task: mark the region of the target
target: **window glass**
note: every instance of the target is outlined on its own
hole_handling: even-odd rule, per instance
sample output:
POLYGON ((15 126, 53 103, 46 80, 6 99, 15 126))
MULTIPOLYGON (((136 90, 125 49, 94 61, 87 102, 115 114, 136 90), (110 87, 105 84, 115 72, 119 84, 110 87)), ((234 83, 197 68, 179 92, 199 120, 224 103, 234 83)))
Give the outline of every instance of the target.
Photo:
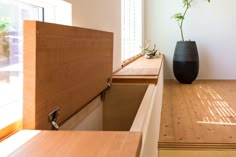
POLYGON ((0 129, 16 121, 22 117, 22 113, 23 83, 23 25, 23 20, 34 20, 43 21, 43 8, 33 5, 17 1, 18 0, 0 0, 0 62, 0 129))
POLYGON ((141 50, 142 44, 142 0, 122 0, 121 3, 121 15, 122 23, 121 21, 122 27, 122 53, 122 61, 123 61, 136 55, 140 53, 141 53, 142 49, 141 50))

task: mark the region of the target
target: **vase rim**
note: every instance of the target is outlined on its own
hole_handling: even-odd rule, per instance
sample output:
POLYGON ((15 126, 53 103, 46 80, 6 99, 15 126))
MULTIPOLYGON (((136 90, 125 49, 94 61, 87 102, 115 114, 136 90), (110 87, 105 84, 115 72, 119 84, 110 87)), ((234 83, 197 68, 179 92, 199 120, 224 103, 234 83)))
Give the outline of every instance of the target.
POLYGON ((183 43, 193 43, 194 42, 195 43, 197 41, 178 41, 176 42, 183 43))

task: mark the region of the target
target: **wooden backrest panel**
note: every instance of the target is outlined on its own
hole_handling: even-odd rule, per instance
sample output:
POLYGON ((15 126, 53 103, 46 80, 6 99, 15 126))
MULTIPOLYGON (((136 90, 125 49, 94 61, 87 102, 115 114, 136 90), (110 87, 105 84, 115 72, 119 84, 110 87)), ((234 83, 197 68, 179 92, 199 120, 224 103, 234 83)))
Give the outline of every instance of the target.
POLYGON ((60 113, 57 120, 60 125, 101 92, 107 87, 107 80, 112 74, 113 44, 113 33, 75 27, 32 21, 25 21, 24 26, 24 102, 23 129, 51 129, 51 125, 48 122, 48 114, 57 108, 60 108, 60 113))

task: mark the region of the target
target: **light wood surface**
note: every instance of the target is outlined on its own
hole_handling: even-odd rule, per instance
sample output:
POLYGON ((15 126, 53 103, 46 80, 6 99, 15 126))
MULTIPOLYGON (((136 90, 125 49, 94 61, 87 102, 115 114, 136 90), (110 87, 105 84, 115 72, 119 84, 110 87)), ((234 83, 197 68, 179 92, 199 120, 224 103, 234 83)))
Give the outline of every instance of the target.
POLYGON ((22 119, 21 119, 17 121, 12 123, 12 124, 9 125, 1 129, 0 130, 0 142, 9 136, 10 136, 21 129, 22 125, 22 119))
POLYGON ((152 108, 153 102, 152 104, 152 99, 155 93, 154 94, 155 86, 156 85, 150 84, 147 89, 145 94, 139 107, 138 112, 137 112, 134 120, 130 129, 130 131, 144 131, 144 128, 146 124, 145 123, 150 115, 149 114, 151 113, 147 112, 152 108))
POLYGON ((158 157, 235 157, 236 155, 236 150, 229 150, 225 151, 224 149, 224 151, 220 150, 207 150, 209 151, 201 150, 196 151, 192 150, 163 150, 159 151, 158 157))
POLYGON ((107 79, 112 76, 113 44, 113 35, 112 33, 93 30, 75 27, 31 21, 26 21, 24 25, 24 97, 24 103, 23 126, 24 129, 51 129, 51 125, 48 121, 48 114, 57 108, 60 108, 60 113, 57 122, 61 124, 74 114, 87 103, 95 97, 107 87, 107 79))
POLYGON ((148 103, 146 111, 146 115, 144 121, 141 119, 137 119, 136 123, 138 121, 142 122, 141 128, 142 126, 143 138, 142 143, 143 143, 141 151, 141 156, 144 157, 156 157, 158 152, 157 148, 158 144, 157 142, 159 138, 160 123, 161 113, 162 100, 163 90, 163 72, 164 68, 162 64, 161 69, 159 75, 158 82, 156 85, 152 84, 150 84, 148 89, 154 87, 152 92, 151 97, 146 97, 146 100, 145 97, 142 103, 148 103))
POLYGON ((156 76, 121 76, 113 75, 112 79, 113 83, 145 83, 156 84, 158 79, 158 78, 157 74, 156 76))
POLYGON ((159 142, 159 149, 195 149, 193 148, 200 149, 236 149, 236 100, 236 81, 220 81, 206 80, 196 81, 192 84, 188 85, 184 84, 179 84, 173 80, 165 80, 162 112, 160 137, 159 142))
POLYGON ((128 76, 126 75, 131 76, 154 76, 158 74, 159 68, 154 68, 136 67, 130 68, 126 67, 128 68, 124 68, 120 70, 120 71, 115 74, 115 75, 122 76, 128 76))
POLYGON ((126 66, 136 60, 142 56, 143 56, 143 53, 139 53, 141 54, 135 55, 135 56, 128 59, 124 61, 123 60, 122 67, 126 66))
POLYGON ((102 131, 103 129, 103 103, 101 99, 101 96, 98 96, 92 101, 84 107, 78 112, 69 119, 64 123, 60 126, 60 130, 77 130, 83 131, 81 130, 92 131, 102 131))
POLYGON ((40 157, 139 157, 139 153, 141 145, 141 133, 135 132, 93 132, 71 131, 38 131, 22 130, 8 139, 1 143, 1 148, 0 152, 2 156, 17 157, 23 156, 40 157))
POLYGON ((162 64, 163 60, 163 55, 159 55, 161 56, 159 58, 151 59, 147 59, 143 56, 139 58, 131 63, 125 66, 115 73, 114 73, 112 78, 114 83, 129 83, 133 82, 138 83, 157 83, 158 76, 160 71, 160 68, 162 64))
MULTIPOLYGON (((111 87, 106 93, 104 101, 103 112, 103 129, 105 130, 118 131, 129 131, 136 115, 137 111, 140 107, 140 105, 146 92, 148 85, 146 84, 121 84, 113 83, 111 87)), ((144 119, 146 118, 144 117, 139 117, 144 119)), ((137 131, 142 131, 141 129, 137 131)))

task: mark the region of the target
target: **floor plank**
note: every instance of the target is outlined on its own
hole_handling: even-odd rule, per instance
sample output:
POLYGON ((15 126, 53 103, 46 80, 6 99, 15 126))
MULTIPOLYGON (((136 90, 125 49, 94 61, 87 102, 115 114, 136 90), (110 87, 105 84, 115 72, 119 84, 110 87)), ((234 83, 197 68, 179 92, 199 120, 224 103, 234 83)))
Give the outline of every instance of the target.
POLYGON ((160 136, 159 139, 159 148, 169 143, 173 143, 182 145, 188 143, 193 145, 206 144, 212 145, 215 144, 231 144, 236 145, 236 81, 226 80, 228 81, 218 80, 202 80, 196 81, 192 84, 180 84, 173 80, 165 80, 162 111, 161 120, 160 136))

